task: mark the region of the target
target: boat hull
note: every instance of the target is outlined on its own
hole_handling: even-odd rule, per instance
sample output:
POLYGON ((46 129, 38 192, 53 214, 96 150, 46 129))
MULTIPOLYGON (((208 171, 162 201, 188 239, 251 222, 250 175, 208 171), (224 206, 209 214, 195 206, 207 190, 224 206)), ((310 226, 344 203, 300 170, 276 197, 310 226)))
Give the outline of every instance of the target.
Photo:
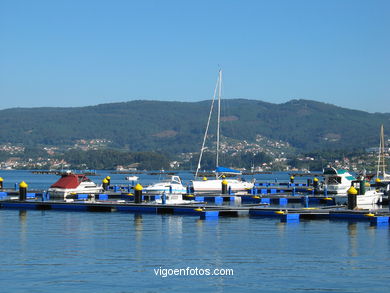
POLYGON ((87 189, 85 188, 63 189, 61 188, 49 188, 48 191, 50 195, 51 198, 65 198, 70 195, 77 194, 97 194, 103 191, 102 187, 92 187, 87 189))
MULTIPOLYGON (((193 181, 192 184, 193 184, 194 192, 221 192, 222 188, 222 179, 215 179, 213 180, 197 181, 193 181)), ((245 191, 249 189, 253 188, 254 184, 250 182, 247 182, 235 179, 225 179, 228 183, 228 188, 229 188, 234 192, 241 191, 245 191)))

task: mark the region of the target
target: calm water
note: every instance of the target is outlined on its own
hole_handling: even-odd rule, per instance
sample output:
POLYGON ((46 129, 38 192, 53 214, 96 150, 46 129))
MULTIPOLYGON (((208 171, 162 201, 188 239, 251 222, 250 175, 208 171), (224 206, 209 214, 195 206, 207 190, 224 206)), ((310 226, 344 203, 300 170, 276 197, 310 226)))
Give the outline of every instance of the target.
MULTIPOLYGON (((93 213, 77 212, 0 210, 0 292, 7 292, 209 292, 388 292, 390 277, 390 231, 388 226, 371 226, 368 222, 349 223, 345 221, 304 221, 294 224, 284 224, 275 219, 221 218, 216 221, 203 221, 191 216, 153 215, 136 215, 128 213, 93 213), (156 276, 154 269, 187 269, 233 269, 234 276, 156 276)), ((46 181, 42 175, 33 180, 46 181)))

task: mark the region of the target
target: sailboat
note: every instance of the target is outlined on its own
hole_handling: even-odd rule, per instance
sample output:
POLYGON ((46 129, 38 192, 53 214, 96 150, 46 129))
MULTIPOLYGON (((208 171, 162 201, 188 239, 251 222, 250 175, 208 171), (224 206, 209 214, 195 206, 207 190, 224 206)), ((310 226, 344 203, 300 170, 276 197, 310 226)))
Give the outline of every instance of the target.
POLYGON ((192 182, 194 192, 220 192, 222 187, 222 181, 225 180, 227 181, 228 185, 228 189, 234 192, 247 190, 253 188, 254 183, 244 181, 240 179, 227 178, 225 179, 225 174, 234 175, 241 175, 240 171, 220 166, 219 165, 220 132, 221 101, 222 83, 222 70, 219 70, 218 77, 214 92, 209 115, 205 132, 201 149, 198 163, 197 168, 195 174, 195 178, 192 182), (205 144, 209 128, 210 122, 214 107, 216 96, 218 96, 217 130, 216 153, 216 162, 215 179, 210 179, 204 178, 204 180, 196 180, 198 176, 199 171, 201 167, 201 162, 204 150, 205 150, 205 144))
POLYGON ((376 178, 381 180, 381 182, 386 183, 390 183, 390 175, 385 172, 386 163, 385 162, 385 153, 384 134, 384 128, 382 123, 380 133, 380 142, 379 147, 378 160, 376 178))

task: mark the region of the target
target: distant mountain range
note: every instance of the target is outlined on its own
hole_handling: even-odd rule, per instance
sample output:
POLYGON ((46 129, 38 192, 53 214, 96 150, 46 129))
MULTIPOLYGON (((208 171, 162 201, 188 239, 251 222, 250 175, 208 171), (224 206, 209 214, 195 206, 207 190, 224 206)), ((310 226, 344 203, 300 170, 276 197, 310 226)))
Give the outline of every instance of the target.
MULTIPOLYGON (((19 143, 29 146, 45 145, 60 146, 73 145, 77 140, 99 138, 111 141, 110 147, 138 151, 150 150, 171 153, 175 153, 199 151, 210 107, 211 101, 194 102, 138 101, 105 104, 85 107, 63 108, 50 107, 44 108, 16 108, 0 110, 0 143, 19 143)), ((273 104, 256 100, 230 99, 222 102, 221 134, 226 138, 238 140, 254 141, 258 134, 273 140, 281 140, 301 151, 308 151, 334 149, 352 149, 376 146, 379 142, 379 126, 384 123, 385 131, 390 132, 390 113, 371 113, 343 108, 329 104, 306 100, 294 100, 281 104, 273 104)), ((216 129, 214 123, 210 129, 216 129)))

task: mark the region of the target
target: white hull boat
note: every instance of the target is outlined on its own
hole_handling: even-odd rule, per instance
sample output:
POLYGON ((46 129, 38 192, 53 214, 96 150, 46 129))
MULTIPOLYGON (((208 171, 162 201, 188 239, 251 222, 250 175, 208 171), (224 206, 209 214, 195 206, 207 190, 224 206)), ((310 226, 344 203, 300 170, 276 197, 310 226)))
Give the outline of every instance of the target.
MULTIPOLYGON (((383 192, 379 192, 374 189, 370 189, 366 191, 364 195, 357 195, 357 205, 358 207, 362 205, 371 205, 381 203, 382 201, 383 192)), ((337 204, 341 204, 343 205, 348 203, 348 196, 349 195, 346 194, 342 195, 337 195, 333 198, 335 198, 335 203, 337 204)))
POLYGON ((139 177, 137 176, 128 176, 124 178, 128 181, 138 181, 139 177))
MULTIPOLYGON (((190 204, 195 202, 191 200, 184 200, 182 194, 169 194, 165 193, 166 198, 165 200, 165 204, 169 205, 173 205, 190 204)), ((156 200, 155 202, 158 204, 163 204, 163 201, 162 196, 164 195, 161 195, 161 198, 156 200)))
POLYGON ((324 180, 325 178, 324 185, 327 189, 327 192, 331 194, 347 194, 347 190, 350 188, 352 183, 356 178, 346 170, 342 169, 329 168, 325 168, 323 172, 324 180))
POLYGON ((143 190, 147 193, 160 194, 164 192, 166 193, 173 194, 185 194, 186 192, 186 187, 184 186, 183 185, 179 176, 172 176, 170 180, 162 181, 148 186, 143 190))
POLYGON ((254 187, 254 183, 242 181, 238 179, 211 179, 213 180, 198 181, 194 181, 192 182, 193 186, 195 192, 221 192, 222 188, 222 180, 226 180, 228 184, 228 189, 229 189, 233 192, 241 191, 245 191, 254 187))
POLYGON ((96 184, 92 181, 86 176, 82 174, 75 174, 69 172, 62 174, 61 178, 56 182, 50 186, 48 190, 50 197, 55 198, 66 198, 66 196, 73 194, 95 194, 99 193, 103 191, 103 187, 96 184))

